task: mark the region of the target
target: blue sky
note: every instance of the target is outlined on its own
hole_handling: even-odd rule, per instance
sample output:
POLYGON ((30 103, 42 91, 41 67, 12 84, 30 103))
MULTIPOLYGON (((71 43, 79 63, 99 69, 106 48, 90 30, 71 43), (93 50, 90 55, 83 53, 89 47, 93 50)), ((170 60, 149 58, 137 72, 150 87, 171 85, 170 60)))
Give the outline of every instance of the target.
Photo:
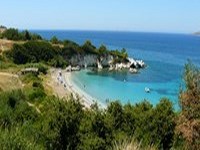
POLYGON ((22 29, 49 29, 92 30, 103 30, 126 31, 169 32, 175 32, 188 33, 200 30, 200 0, 58 0, 54 1, 48 0, 1 0, 0 4, 0 24, 10 27, 14 27, 22 29))

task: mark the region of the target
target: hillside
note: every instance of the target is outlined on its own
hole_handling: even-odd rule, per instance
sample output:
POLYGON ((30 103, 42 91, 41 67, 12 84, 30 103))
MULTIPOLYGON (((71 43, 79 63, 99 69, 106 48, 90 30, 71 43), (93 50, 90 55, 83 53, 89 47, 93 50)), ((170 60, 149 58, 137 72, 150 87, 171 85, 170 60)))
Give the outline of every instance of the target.
POLYGON ((14 43, 15 44, 22 44, 26 41, 15 41, 4 39, 0 39, 0 54, 1 56, 3 52, 7 51, 12 49, 14 43))
POLYGON ((139 69, 143 68, 147 65, 141 60, 137 60, 133 58, 129 58, 126 49, 117 50, 109 50, 106 46, 102 45, 99 47, 94 46, 90 41, 86 41, 82 46, 74 42, 69 40, 65 40, 61 41, 54 36, 50 41, 45 40, 44 41, 40 35, 30 33, 27 30, 20 32, 16 29, 10 28, 12 29, 8 29, 0 35, 1 39, 8 39, 6 40, 1 40, 0 43, 1 48, 1 52, 5 51, 10 48, 12 50, 8 52, 13 61, 18 64, 24 64, 34 62, 39 62, 44 61, 50 65, 56 67, 61 67, 63 68, 69 65, 81 68, 92 67, 100 69, 107 68, 110 70, 117 70, 128 69, 132 73, 137 73, 139 69))
POLYGON ((7 91, 17 89, 21 89, 22 87, 22 85, 21 80, 20 80, 18 75, 4 72, 0 72, 0 91, 7 91))

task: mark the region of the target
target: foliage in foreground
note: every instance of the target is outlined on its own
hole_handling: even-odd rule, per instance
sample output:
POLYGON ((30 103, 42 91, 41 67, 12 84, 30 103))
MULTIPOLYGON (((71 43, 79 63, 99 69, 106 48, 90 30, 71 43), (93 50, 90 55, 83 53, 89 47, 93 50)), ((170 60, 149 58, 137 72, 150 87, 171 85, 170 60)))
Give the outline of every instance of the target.
POLYGON ((133 137, 132 139, 126 138, 128 139, 123 139, 122 141, 118 142, 114 142, 113 149, 114 150, 154 150, 158 149, 154 146, 148 146, 144 148, 141 144, 143 142, 138 142, 136 139, 135 141, 133 137))
POLYGON ((186 89, 180 91, 180 100, 181 112, 179 116, 178 115, 177 128, 177 133, 185 140, 187 149, 195 150, 199 148, 200 148, 200 69, 190 63, 187 63, 185 67, 184 80, 186 85, 186 89))
POLYGON ((1 141, 0 143, 0 147, 12 149, 65 149, 111 149, 115 141, 119 141, 127 137, 135 136, 136 140, 142 141, 141 145, 145 147, 149 145, 155 145, 161 148, 168 148, 172 146, 172 141, 174 134, 174 114, 172 105, 168 100, 164 99, 155 107, 154 107, 146 101, 136 105, 132 105, 128 104, 123 106, 118 102, 112 102, 106 110, 102 110, 95 106, 90 109, 84 109, 80 102, 75 100, 71 97, 67 100, 61 100, 55 97, 47 96, 40 97, 40 102, 37 106, 38 97, 30 99, 28 95, 20 90, 15 91, 0 93, 0 134, 1 141), (33 106, 29 104, 33 102, 33 106))

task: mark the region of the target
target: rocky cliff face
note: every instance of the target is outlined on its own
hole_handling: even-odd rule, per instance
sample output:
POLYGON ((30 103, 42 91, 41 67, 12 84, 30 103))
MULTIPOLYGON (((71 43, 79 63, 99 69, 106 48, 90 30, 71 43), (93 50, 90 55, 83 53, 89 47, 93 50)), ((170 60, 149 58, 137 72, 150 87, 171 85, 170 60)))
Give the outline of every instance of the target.
POLYGON ((97 68, 109 67, 113 60, 113 57, 110 55, 108 55, 104 57, 100 57, 100 59, 97 55, 91 54, 87 54, 89 55, 77 55, 73 56, 70 60, 70 62, 73 66, 88 67, 99 67, 97 68))
POLYGON ((145 67, 145 63, 141 60, 136 60, 132 58, 128 58, 127 61, 128 62, 114 63, 114 59, 116 59, 111 55, 101 56, 100 58, 96 55, 92 54, 88 54, 86 55, 77 55, 73 56, 70 60, 70 62, 72 66, 78 66, 83 68, 92 67, 97 67, 99 69, 105 68, 109 68, 109 70, 114 70, 129 69, 131 73, 132 71, 133 73, 137 72, 137 69, 143 68, 145 67))

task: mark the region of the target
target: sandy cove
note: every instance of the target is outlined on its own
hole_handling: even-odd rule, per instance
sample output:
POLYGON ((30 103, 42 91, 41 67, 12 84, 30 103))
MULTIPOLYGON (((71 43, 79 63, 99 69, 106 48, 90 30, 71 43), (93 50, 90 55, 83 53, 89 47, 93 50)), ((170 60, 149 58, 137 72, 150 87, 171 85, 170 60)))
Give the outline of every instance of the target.
POLYGON ((51 76, 53 80, 54 84, 52 85, 54 86, 53 89, 56 94, 60 97, 66 97, 72 94, 75 99, 79 98, 81 102, 82 103, 83 103, 85 107, 89 108, 90 106, 96 102, 98 103, 98 104, 101 108, 105 108, 107 106, 104 104, 99 102, 98 100, 87 93, 75 84, 72 80, 73 72, 67 72, 63 70, 54 69, 52 70, 51 71, 51 76), (61 77, 60 75, 61 72, 61 77))

